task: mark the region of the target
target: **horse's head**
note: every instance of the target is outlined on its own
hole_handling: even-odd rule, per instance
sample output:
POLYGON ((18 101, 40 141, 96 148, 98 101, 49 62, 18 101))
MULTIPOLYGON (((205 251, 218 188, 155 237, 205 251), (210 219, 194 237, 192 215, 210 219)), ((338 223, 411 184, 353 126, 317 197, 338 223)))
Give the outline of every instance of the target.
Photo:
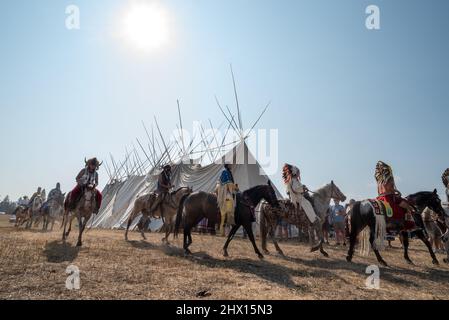
POLYGON ((43 200, 41 196, 36 196, 33 201, 32 206, 33 211, 35 211, 39 210, 43 203, 43 200))
POLYGON ((441 201, 439 197, 436 189, 434 189, 434 191, 429 193, 425 200, 426 202, 425 201, 426 206, 436 213, 441 217, 445 217, 446 213, 442 206, 441 201))
POLYGON ((342 202, 346 201, 346 197, 339 188, 334 182, 333 179, 329 185, 330 191, 330 196, 331 198, 339 201, 342 202))

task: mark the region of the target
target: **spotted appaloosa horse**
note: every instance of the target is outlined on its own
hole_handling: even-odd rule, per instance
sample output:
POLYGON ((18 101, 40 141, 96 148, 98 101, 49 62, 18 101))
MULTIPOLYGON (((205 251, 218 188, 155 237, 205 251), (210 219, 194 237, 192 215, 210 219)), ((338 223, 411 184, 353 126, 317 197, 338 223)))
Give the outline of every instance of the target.
POLYGON ((346 197, 333 181, 313 192, 311 198, 314 209, 320 220, 313 225, 311 225, 303 210, 294 207, 290 200, 284 200, 280 201, 280 208, 274 208, 268 204, 263 204, 261 212, 260 221, 262 248, 268 254, 267 245, 267 234, 269 234, 278 253, 284 255, 275 238, 275 231, 277 223, 280 218, 286 219, 288 223, 294 225, 300 229, 306 228, 309 232, 309 236, 311 243, 311 251, 315 251, 319 249, 324 256, 328 256, 323 247, 324 238, 323 237, 322 226, 325 221, 327 212, 330 204, 331 199, 335 199, 344 202, 346 197), (315 237, 315 233, 319 240, 318 244, 312 244, 315 237))

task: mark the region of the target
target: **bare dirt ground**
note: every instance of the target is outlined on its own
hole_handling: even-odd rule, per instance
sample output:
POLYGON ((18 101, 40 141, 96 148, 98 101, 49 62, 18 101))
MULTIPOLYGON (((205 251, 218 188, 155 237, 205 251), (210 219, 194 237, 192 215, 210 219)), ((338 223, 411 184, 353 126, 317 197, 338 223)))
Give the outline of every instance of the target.
POLYGON ((230 258, 223 258, 221 251, 225 238, 193 234, 192 257, 184 257, 180 240, 172 240, 170 247, 161 243, 162 234, 148 233, 148 241, 141 241, 139 233, 131 232, 129 242, 124 241, 123 231, 101 230, 90 230, 85 234, 83 248, 75 248, 77 229, 71 234, 66 244, 62 242, 59 226, 52 232, 16 230, 8 222, 8 217, 4 216, 0 218, 0 299, 449 299, 449 267, 442 262, 443 255, 438 255, 441 266, 432 265, 430 257, 423 246, 415 240, 411 244, 411 256, 416 266, 410 266, 402 259, 402 250, 398 248, 385 250, 382 254, 391 267, 380 269, 380 290, 374 290, 365 288, 366 266, 377 263, 374 256, 365 257, 355 256, 352 265, 345 261, 346 247, 326 246, 331 258, 325 258, 316 253, 310 253, 307 245, 292 241, 280 243, 287 257, 277 256, 270 244, 272 254, 266 255, 264 260, 259 260, 254 253, 249 241, 237 238, 230 245, 230 258), (67 290, 65 286, 67 266, 74 264, 80 269, 81 290, 67 290), (206 293, 204 297, 199 296, 200 292, 206 293))

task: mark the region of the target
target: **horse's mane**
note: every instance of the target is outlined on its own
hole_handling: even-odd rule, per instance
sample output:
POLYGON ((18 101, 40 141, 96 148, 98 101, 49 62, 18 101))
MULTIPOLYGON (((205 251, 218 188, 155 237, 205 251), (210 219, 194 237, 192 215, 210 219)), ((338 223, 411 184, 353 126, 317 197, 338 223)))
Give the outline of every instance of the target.
POLYGON ((182 190, 183 189, 189 189, 189 187, 181 187, 174 191, 175 194, 182 190))
POLYGON ((269 186, 267 185, 260 185, 253 187, 243 192, 246 195, 252 194, 260 191, 260 190, 265 188, 269 186))
POLYGON ((436 195, 433 191, 419 191, 421 192, 417 192, 413 194, 408 195, 407 198, 414 198, 422 196, 430 196, 434 194, 438 197, 439 197, 437 193, 436 195))

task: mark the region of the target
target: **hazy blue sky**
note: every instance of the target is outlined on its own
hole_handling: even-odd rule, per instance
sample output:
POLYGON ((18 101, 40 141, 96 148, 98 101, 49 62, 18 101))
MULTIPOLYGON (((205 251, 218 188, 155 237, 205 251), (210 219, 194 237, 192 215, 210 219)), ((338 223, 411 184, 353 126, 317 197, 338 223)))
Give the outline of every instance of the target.
MULTIPOLYGON (((39 184, 48 190, 59 180, 64 190, 73 187, 74 177, 83 164, 83 158, 95 155, 102 159, 110 152, 119 156, 137 137, 145 137, 140 121, 150 122, 156 114, 164 131, 171 131, 176 120, 176 99, 181 98, 186 127, 195 120, 207 121, 211 117, 217 125, 223 120, 213 100, 216 93, 224 104, 234 105, 228 64, 233 63, 238 83, 244 123, 249 126, 267 102, 273 100, 270 109, 259 124, 259 128, 279 128, 280 148, 279 166, 284 162, 294 163, 302 169, 304 182, 313 189, 333 179, 348 196, 367 197, 376 195, 373 172, 377 160, 383 160, 393 165, 399 189, 405 194, 437 187, 442 195, 441 173, 449 164, 449 1, 313 0, 305 1, 169 0, 161 2, 171 18, 171 35, 168 45, 150 53, 138 52, 117 36, 123 14, 133 1, 103 0, 41 1, 11 0, 2 2, 0 14, 0 142, 2 151, 0 161, 0 195, 10 194, 13 199, 33 192, 39 184), (65 27, 65 9, 68 4, 78 5, 81 11, 81 30, 69 32, 65 27), (381 12, 381 31, 370 31, 365 28, 365 8, 370 4, 379 5, 381 12)), ((280 187, 280 169, 274 179, 280 187)), ((100 179, 106 182, 106 173, 102 170, 100 179)))

